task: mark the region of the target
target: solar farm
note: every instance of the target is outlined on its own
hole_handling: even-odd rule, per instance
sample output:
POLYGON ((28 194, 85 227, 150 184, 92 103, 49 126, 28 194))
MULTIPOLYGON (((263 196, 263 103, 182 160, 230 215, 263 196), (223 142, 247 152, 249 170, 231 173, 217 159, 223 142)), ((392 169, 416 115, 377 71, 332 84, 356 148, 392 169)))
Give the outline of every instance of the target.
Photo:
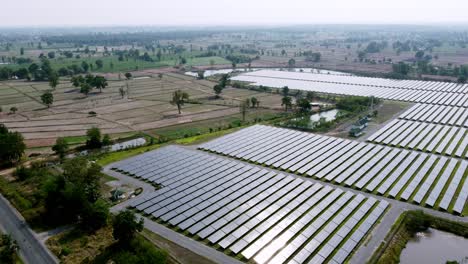
POLYGON ((184 235, 195 243, 202 243, 243 262, 254 263, 361 263, 370 253, 363 258, 361 251, 366 251, 367 243, 376 248, 404 208, 408 210, 422 209, 453 218, 464 217, 468 211, 468 142, 466 138, 468 119, 468 86, 454 83, 395 80, 349 76, 260 70, 239 75, 232 78, 278 88, 286 85, 293 89, 305 90, 344 95, 376 96, 383 99, 416 102, 407 109, 402 109, 361 140, 353 140, 259 124, 247 127, 193 147, 167 146, 109 165, 112 170, 152 184, 156 189, 130 201, 130 206, 152 220, 184 235))
POLYGON ((468 196, 468 182, 466 178, 467 161, 401 149, 360 142, 267 126, 257 125, 200 145, 201 149, 221 154, 235 158, 294 173, 349 187, 427 206, 457 213, 462 213, 468 196), (446 184, 451 187, 445 189, 446 184))
POLYGON ((228 254, 261 263, 342 263, 349 259, 352 253, 376 224, 389 206, 388 202, 348 191, 312 182, 304 178, 297 177, 194 150, 188 150, 181 147, 169 146, 114 164, 112 169, 160 186, 158 190, 134 200, 131 205, 143 213, 172 226, 192 237, 222 249, 228 254))
POLYGON ((443 82, 415 81, 411 80, 396 80, 340 75, 288 72, 265 70, 251 72, 245 73, 232 78, 232 80, 245 82, 271 87, 280 88, 286 86, 292 89, 342 95, 367 96, 372 96, 383 99, 432 104, 464 107, 468 107, 468 85, 443 82))

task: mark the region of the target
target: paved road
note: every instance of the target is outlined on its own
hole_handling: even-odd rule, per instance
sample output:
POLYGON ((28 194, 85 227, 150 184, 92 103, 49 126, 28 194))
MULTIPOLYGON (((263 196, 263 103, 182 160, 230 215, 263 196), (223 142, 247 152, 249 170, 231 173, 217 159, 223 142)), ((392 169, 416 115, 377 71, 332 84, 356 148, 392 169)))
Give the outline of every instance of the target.
MULTIPOLYGON (((118 179, 122 184, 125 184, 137 188, 139 187, 143 189, 143 192, 139 195, 141 196, 145 195, 154 191, 155 189, 152 185, 132 177, 110 170, 110 166, 107 166, 103 168, 103 172, 113 177, 118 179)), ((128 207, 132 200, 131 199, 126 201, 125 201, 112 207, 110 211, 114 213, 118 212, 128 207)), ((118 163, 112 163, 114 164, 112 165, 116 164, 118 163)))
POLYGON ((145 228, 187 249, 197 254, 205 257, 211 260, 216 263, 231 264, 243 264, 234 258, 230 257, 225 254, 210 247, 202 243, 196 241, 186 236, 176 232, 170 229, 155 222, 150 219, 144 217, 144 224, 145 228))
POLYGON ((28 226, 24 219, 8 201, 0 194, 0 228, 4 232, 10 234, 17 242, 20 248, 20 255, 23 261, 28 264, 47 264, 58 263, 58 261, 55 257, 37 237, 35 233, 28 226))

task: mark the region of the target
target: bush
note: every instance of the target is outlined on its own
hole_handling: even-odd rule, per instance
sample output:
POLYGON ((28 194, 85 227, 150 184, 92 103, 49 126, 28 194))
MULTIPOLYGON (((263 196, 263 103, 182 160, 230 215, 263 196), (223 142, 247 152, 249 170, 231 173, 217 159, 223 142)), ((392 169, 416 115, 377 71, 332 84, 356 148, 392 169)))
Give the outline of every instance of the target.
POLYGON ((67 256, 72 253, 72 250, 69 248, 65 246, 63 246, 61 250, 60 255, 65 256, 67 256))
POLYGON ((407 217, 406 226, 407 230, 413 233, 424 231, 429 227, 431 222, 429 218, 423 213, 424 212, 419 210, 411 213, 407 215, 408 219, 407 217))
POLYGON ((91 149, 101 148, 102 144, 101 137, 101 132, 99 128, 95 127, 93 127, 87 131, 87 136, 88 138, 86 142, 86 146, 91 149))
POLYGON ((31 175, 30 170, 23 166, 18 166, 20 167, 17 167, 14 173, 14 175, 18 180, 23 181, 29 178, 31 175))

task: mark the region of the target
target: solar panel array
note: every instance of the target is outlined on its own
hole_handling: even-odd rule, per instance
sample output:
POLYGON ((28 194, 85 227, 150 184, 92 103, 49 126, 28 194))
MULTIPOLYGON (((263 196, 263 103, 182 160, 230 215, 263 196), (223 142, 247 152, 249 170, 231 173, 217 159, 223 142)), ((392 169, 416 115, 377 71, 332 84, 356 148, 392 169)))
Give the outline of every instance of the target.
POLYGON ((441 124, 448 125, 468 127, 468 111, 463 107, 444 106, 427 104, 416 104, 407 111, 400 115, 399 118, 408 120, 425 122, 441 124))
POLYGON ((442 154, 451 156, 467 158, 468 154, 466 151, 468 144, 468 137, 466 137, 467 128, 463 127, 444 125, 415 121, 400 120, 396 119, 370 136, 367 140, 371 142, 392 146, 396 146, 406 148, 433 153, 442 154))
POLYGON ((285 71, 263 70, 258 71, 248 72, 244 75, 267 77, 273 77, 285 79, 291 79, 330 83, 349 84, 372 86, 394 88, 417 90, 442 91, 445 92, 468 93, 468 84, 463 84, 447 82, 424 81, 416 80, 402 80, 368 77, 349 75, 312 74, 308 73, 285 71))
POLYGON ((161 188, 147 195, 135 198, 131 205, 145 213, 174 226, 195 237, 210 243, 228 251, 259 263, 341 263, 348 259, 353 251, 377 222, 388 206, 388 202, 379 200, 306 180, 200 152, 173 146, 169 146, 114 164, 113 169, 162 186, 161 188))
POLYGON ((467 179, 466 161, 418 152, 366 143, 347 140, 286 129, 260 125, 250 127, 203 144, 198 148, 213 152, 291 172, 324 180, 391 197, 457 213, 462 213, 466 203, 466 197, 468 190, 466 186, 467 179))
POLYGON ((395 80, 376 78, 370 78, 351 76, 345 76, 288 72, 265 70, 260 70, 241 74, 231 78, 232 80, 250 82, 256 85, 279 88, 286 86, 290 88, 302 90, 343 95, 368 96, 373 96, 384 99, 454 106, 464 107, 468 107, 468 86, 452 83, 405 80, 395 80))

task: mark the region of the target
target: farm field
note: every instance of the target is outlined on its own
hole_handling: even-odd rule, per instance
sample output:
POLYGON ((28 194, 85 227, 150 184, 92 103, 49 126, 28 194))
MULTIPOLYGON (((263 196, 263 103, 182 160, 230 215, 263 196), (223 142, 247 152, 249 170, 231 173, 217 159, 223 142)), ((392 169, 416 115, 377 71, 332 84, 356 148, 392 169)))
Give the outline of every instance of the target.
POLYGON ((47 83, 31 82, 0 82, 0 105, 4 110, 0 115, 0 123, 4 123, 11 130, 21 132, 27 141, 28 146, 33 147, 52 145, 57 137, 78 137, 86 134, 86 130, 92 127, 99 127, 103 133, 114 134, 151 130, 158 128, 216 118, 228 117, 239 113, 239 101, 252 97, 256 97, 262 105, 271 108, 281 108, 281 97, 277 95, 233 88, 224 89, 221 99, 215 99, 212 87, 214 83, 204 80, 197 80, 189 76, 167 72, 161 79, 154 77, 137 78, 127 81, 109 81, 109 86, 101 92, 91 92, 87 97, 81 93, 67 81, 63 81, 53 92, 54 102, 50 108, 45 107, 40 100, 41 94, 49 88, 47 83), (170 104, 172 93, 176 90, 186 91, 190 96, 191 102, 182 107, 182 115, 178 116, 177 107, 170 104), (122 86, 127 92, 123 99, 118 91, 122 86), (19 110, 15 114, 6 112, 13 106, 19 110))
POLYGON ((318 263, 325 262, 342 263, 349 259, 377 223, 389 206, 388 202, 323 185, 280 173, 196 151, 174 146, 169 146, 110 165, 113 170, 141 179, 162 187, 155 191, 134 200, 131 205, 146 215, 186 235, 216 248, 238 259, 260 263, 284 263, 290 261, 301 263, 306 262, 318 263))

